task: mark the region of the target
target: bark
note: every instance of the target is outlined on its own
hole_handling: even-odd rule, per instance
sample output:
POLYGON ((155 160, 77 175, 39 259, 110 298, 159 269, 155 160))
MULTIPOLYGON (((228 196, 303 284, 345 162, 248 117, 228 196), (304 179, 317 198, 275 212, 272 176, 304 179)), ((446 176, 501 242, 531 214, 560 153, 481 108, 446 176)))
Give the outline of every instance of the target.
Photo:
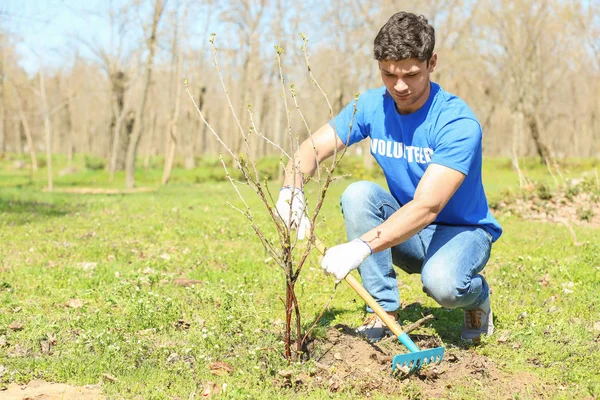
POLYGON ((113 108, 110 129, 112 140, 109 169, 110 173, 110 183, 114 178, 114 173, 118 170, 125 170, 125 159, 126 149, 129 142, 129 135, 121 135, 123 123, 127 113, 126 92, 127 77, 125 73, 119 70, 111 75, 111 84, 113 108))
POLYGON ((175 102, 169 122, 168 127, 169 136, 170 140, 162 177, 162 184, 165 185, 169 182, 175 156, 177 145, 177 129, 180 109, 181 99, 183 87, 183 83, 181 78, 183 65, 183 47, 181 44, 181 39, 184 35, 185 31, 185 20, 187 16, 187 2, 184 7, 181 29, 176 25, 173 44, 173 60, 176 61, 174 82, 172 84, 176 85, 175 96, 175 102))
POLYGON ((148 143, 147 148, 146 157, 144 163, 144 169, 148 170, 150 165, 150 159, 153 153, 154 144, 156 139, 156 128, 158 115, 154 109, 151 113, 151 118, 152 122, 150 135, 150 139, 148 143))
POLYGON ((14 90, 15 94, 17 98, 17 110, 21 121, 22 131, 25 136, 31 160, 31 166, 32 172, 37 171, 38 167, 37 159, 34 146, 31 132, 25 113, 24 108, 23 101, 20 95, 17 87, 13 82, 14 90))
POLYGON ((66 107, 66 123, 67 145, 67 155, 68 167, 71 169, 73 161, 73 157, 75 150, 75 137, 73 127, 73 94, 71 90, 67 88, 68 92, 68 97, 66 107))
POLYGON ((154 58, 157 45, 157 27, 164 9, 162 0, 156 0, 154 6, 154 13, 150 36, 148 42, 149 54, 146 63, 142 97, 135 114, 135 119, 133 125, 132 134, 127 148, 126 161, 126 171, 125 184, 128 189, 134 188, 135 184, 135 162, 138 148, 143 129, 143 118, 144 112, 152 77, 154 58))
POLYGON ((537 154, 540 156, 544 164, 548 166, 552 166, 552 155, 549 149, 541 139, 540 130, 540 125, 537 117, 531 113, 527 113, 525 117, 530 133, 535 145, 537 154))
POLYGON ((44 126, 46 142, 46 155, 47 159, 46 163, 48 184, 48 191, 53 191, 53 183, 52 160, 52 133, 49 114, 48 107, 45 85, 44 74, 43 69, 39 69, 39 75, 40 93, 42 109, 42 114, 44 121, 44 126))

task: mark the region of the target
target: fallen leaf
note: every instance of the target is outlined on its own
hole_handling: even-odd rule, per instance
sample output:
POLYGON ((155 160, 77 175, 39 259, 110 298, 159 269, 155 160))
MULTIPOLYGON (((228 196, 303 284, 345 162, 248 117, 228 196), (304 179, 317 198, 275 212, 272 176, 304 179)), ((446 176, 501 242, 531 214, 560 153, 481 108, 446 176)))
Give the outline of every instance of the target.
POLYGON ((509 335, 510 334, 509 331, 504 331, 497 340, 498 343, 504 343, 508 341, 509 335))
POLYGON ((339 383, 335 380, 332 377, 328 382, 329 386, 329 390, 333 392, 334 392, 338 391, 339 387, 339 383))
POLYGON ((341 360, 343 359, 341 354, 338 352, 334 354, 334 358, 337 360, 341 360))
POLYGON ((551 279, 551 276, 547 273, 546 273, 539 282, 541 286, 546 287, 547 287, 551 279))
POLYGON ((179 360, 180 358, 180 357, 177 353, 173 352, 168 357, 166 362, 169 364, 173 363, 179 360))
POLYGON ((199 285, 204 283, 203 281, 192 279, 179 278, 172 281, 172 283, 176 285, 187 287, 198 284, 199 285))
POLYGON ((160 255, 160 258, 166 261, 168 261, 172 258, 171 257, 169 254, 165 253, 164 253, 160 255))
POLYGON ((178 321, 174 322, 174 324, 173 324, 176 329, 185 330, 189 329, 191 324, 183 319, 179 319, 178 321))
POLYGON ((17 313, 21 311, 22 309, 23 308, 19 306, 19 307, 14 308, 13 311, 15 313, 17 313))
POLYGON ((24 324, 20 322, 16 321, 13 321, 8 327, 8 329, 10 329, 14 331, 19 331, 23 329, 24 324))
POLYGON ((210 397, 218 395, 220 391, 220 389, 216 383, 212 382, 207 382, 201 394, 201 397, 206 398, 210 398, 210 397))
POLYGON ((40 345, 42 354, 50 354, 52 349, 57 343, 57 339, 55 334, 53 333, 49 333, 46 337, 45 339, 40 341, 40 345))
POLYGON ((209 365, 212 374, 220 376, 227 375, 231 374, 233 372, 233 368, 228 364, 224 362, 218 361, 217 362, 211 363, 210 366, 209 365))
POLYGON ((518 342, 519 343, 515 343, 513 346, 513 349, 520 349, 522 345, 522 343, 518 342))
POLYGON ((155 274, 156 272, 157 271, 149 267, 148 267, 146 268, 141 272, 146 275, 152 274, 155 274))
POLYGON ((65 305, 70 308, 81 308, 83 305, 83 301, 80 299, 70 299, 65 305))
POLYGON ((105 379, 111 382, 117 382, 118 380, 117 378, 107 373, 103 373, 102 376, 105 379))
POLYGON ((295 378, 295 383, 298 384, 303 384, 309 381, 310 381, 310 376, 305 373, 299 373, 295 378))
POLYGON ((289 370, 280 370, 279 372, 278 370, 278 375, 280 375, 282 377, 288 379, 292 377, 293 371, 289 370))

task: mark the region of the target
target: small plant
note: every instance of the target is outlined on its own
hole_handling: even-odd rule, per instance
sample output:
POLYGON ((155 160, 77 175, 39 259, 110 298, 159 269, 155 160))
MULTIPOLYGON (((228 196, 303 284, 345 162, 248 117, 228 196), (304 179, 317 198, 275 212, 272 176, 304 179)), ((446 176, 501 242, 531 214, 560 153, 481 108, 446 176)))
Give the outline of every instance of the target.
POLYGON ((85 157, 85 165, 86 169, 96 171, 105 169, 106 165, 106 161, 103 159, 98 157, 87 155, 85 157))
MULTIPOLYGON (((223 89, 233 118, 236 124, 244 150, 235 153, 207 121, 190 91, 186 79, 184 86, 202 121, 225 150, 228 158, 220 157, 220 164, 225 172, 226 179, 230 181, 243 205, 239 208, 228 202, 228 204, 245 216, 272 260, 281 268, 285 278, 285 298, 283 299, 285 310, 284 339, 286 360, 297 361, 301 355, 306 355, 305 348, 306 340, 325 310, 326 306, 309 329, 304 331, 302 327, 300 306, 296 293, 296 284, 310 252, 315 246, 314 228, 326 194, 330 184, 334 180, 333 173, 345 151, 334 154, 332 163, 325 168, 325 173, 321 173, 317 162, 317 177, 313 180, 320 186, 316 201, 311 205, 310 226, 306 236, 308 244, 300 246, 297 233, 286 224, 277 209, 272 191, 268 186, 269 180, 277 176, 281 167, 285 170, 287 162, 292 167, 285 172, 294 175, 294 182, 301 178, 305 185, 309 180, 300 173, 297 156, 300 146, 299 134, 293 132, 289 116, 291 107, 286 98, 290 96, 308 134, 312 134, 297 101, 297 92, 294 85, 286 86, 281 61, 284 50, 280 46, 275 47, 281 87, 281 96, 287 118, 288 147, 274 142, 263 134, 255 122, 253 109, 250 105, 247 109, 251 129, 244 129, 235 111, 222 76, 216 55, 217 49, 214 44, 215 33, 210 39, 215 67, 223 89), (270 219, 271 226, 275 228, 275 238, 254 220, 254 212, 238 188, 239 184, 245 184, 251 188, 262 202, 270 219), (278 150, 280 154, 275 167, 267 160, 261 162, 254 159, 251 142, 256 139, 264 141, 278 150)), ((325 99, 329 108, 330 118, 334 117, 331 105, 325 93, 312 74, 306 49, 308 39, 301 34, 303 42, 302 48, 311 82, 316 86, 325 99)), ((294 201, 301 202, 294 194, 289 201, 291 206, 294 201)), ((353 110, 356 112, 356 99, 353 110)))
POLYGON ((539 199, 544 200, 549 200, 553 198, 553 194, 552 189, 548 186, 544 184, 539 184, 537 185, 536 186, 536 192, 539 199))
POLYGON ((580 220, 590 222, 594 216, 594 211, 589 207, 579 207, 576 214, 577 216, 580 220))

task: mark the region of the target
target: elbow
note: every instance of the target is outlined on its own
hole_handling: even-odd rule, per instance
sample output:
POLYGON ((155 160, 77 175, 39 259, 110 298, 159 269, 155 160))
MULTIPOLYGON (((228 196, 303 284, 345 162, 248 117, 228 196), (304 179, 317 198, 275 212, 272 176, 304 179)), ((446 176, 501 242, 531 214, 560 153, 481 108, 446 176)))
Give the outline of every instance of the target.
POLYGON ((435 221, 437 217, 442 210, 445 204, 440 204, 442 203, 432 201, 422 200, 415 199, 415 203, 416 203, 422 217, 423 223, 424 221, 424 226, 428 225, 435 221))

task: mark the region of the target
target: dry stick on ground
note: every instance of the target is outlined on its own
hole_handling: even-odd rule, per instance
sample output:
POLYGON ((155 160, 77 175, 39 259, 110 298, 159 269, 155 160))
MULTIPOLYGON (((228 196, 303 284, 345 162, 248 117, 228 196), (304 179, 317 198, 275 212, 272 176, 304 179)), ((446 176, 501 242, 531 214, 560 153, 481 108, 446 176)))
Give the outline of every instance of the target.
MULTIPOLYGON (((403 332, 407 334, 428 324, 436 318, 430 314, 420 319, 415 322, 408 325, 402 327, 403 332)), ((395 336, 391 336, 382 340, 381 343, 395 342, 399 339, 395 336)))
MULTIPOLYGON (((288 132, 290 136, 290 144, 292 148, 290 154, 286 153, 281 146, 267 139, 260 131, 252 117, 253 113, 250 106, 248 110, 250 117, 250 133, 246 133, 237 116, 221 74, 216 54, 217 50, 213 43, 215 35, 211 35, 210 42, 212 47, 213 60, 232 115, 248 152, 245 157, 235 154, 227 145, 222 138, 207 121, 191 93, 185 80, 185 89, 204 124, 230 156, 235 166, 242 174, 244 183, 250 186, 262 201, 276 230, 279 243, 275 244, 269 239, 258 226, 247 203, 237 186, 238 182, 233 179, 222 156, 221 161, 227 177, 243 204, 245 209, 238 208, 231 204, 229 205, 246 217, 268 253, 282 269, 285 275, 286 294, 285 303, 286 322, 284 335, 285 355, 288 360, 296 360, 301 353, 306 336, 302 336, 301 316, 299 303, 295 293, 295 286, 301 269, 313 245, 314 229, 317 217, 322 205, 328 186, 334 179, 332 174, 341 156, 334 158, 331 168, 327 172, 327 178, 321 188, 312 218, 311 228, 308 243, 304 252, 297 263, 293 254, 297 244, 297 237, 283 222, 275 206, 275 201, 265 180, 264 187, 261 183, 249 142, 250 137, 260 137, 281 150, 282 155, 292 161, 292 172, 295 178, 300 173, 295 161, 299 145, 299 138, 292 135, 291 121, 288 117, 288 132), (295 317, 295 324, 296 348, 292 352, 292 317, 295 317), (250 135, 253 131, 257 136, 250 135)), ((280 78, 282 94, 285 110, 289 117, 290 112, 286 99, 287 93, 280 60, 280 56, 284 49, 276 47, 278 63, 280 67, 280 78)), ((310 73, 312 83, 317 86, 329 104, 325 93, 310 73)), ((334 115, 330 107, 329 113, 334 115)), ((318 322, 319 316, 314 324, 318 322)))

